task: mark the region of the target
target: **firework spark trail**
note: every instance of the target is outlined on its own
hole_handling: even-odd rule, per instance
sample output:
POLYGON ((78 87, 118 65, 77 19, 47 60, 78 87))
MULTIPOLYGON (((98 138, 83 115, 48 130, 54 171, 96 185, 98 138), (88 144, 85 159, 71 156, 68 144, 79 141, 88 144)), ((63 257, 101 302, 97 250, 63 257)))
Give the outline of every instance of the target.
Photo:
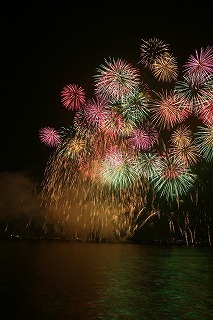
MULTIPOLYGON (((71 236, 77 232, 78 236, 85 238, 94 233, 101 234, 101 237, 111 237, 115 229, 117 235, 120 234, 120 230, 127 230, 134 220, 135 209, 146 203, 146 197, 141 197, 140 191, 148 187, 143 181, 135 181, 131 189, 121 190, 124 183, 126 188, 130 178, 128 174, 125 178, 117 177, 117 185, 111 184, 107 186, 100 181, 96 180, 97 176, 93 179, 91 178, 92 172, 92 162, 89 162, 91 166, 88 174, 76 165, 75 161, 67 161, 67 159, 58 147, 49 162, 46 168, 43 191, 42 197, 45 204, 48 198, 49 206, 50 210, 46 217, 48 221, 54 220, 58 225, 62 225, 65 233, 71 236), (118 192, 114 194, 114 188, 118 186, 118 192)), ((97 167, 95 172, 97 175, 97 167)), ((99 174, 101 176, 101 169, 99 174)))

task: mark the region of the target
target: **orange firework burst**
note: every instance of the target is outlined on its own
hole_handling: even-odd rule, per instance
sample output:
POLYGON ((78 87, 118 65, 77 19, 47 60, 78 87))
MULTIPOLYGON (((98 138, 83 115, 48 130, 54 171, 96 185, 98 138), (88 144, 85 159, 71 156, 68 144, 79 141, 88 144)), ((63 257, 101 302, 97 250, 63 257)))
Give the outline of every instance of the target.
POLYGON ((178 75, 178 67, 176 59, 173 55, 167 52, 154 59, 156 60, 151 64, 151 69, 155 77, 159 80, 161 80, 165 82, 170 82, 177 79, 178 75))

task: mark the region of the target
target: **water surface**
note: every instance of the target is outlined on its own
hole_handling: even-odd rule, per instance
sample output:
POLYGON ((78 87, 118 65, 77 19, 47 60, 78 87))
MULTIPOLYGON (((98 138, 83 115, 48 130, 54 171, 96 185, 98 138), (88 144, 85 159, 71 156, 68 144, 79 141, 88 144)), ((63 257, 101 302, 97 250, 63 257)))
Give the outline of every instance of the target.
POLYGON ((158 246, 135 244, 113 243, 75 243, 55 241, 0 241, 0 320, 18 320, 22 319, 31 320, 94 320, 98 319, 109 320, 156 320, 160 319, 173 320, 198 320, 213 319, 212 270, 212 247, 204 247, 158 246))

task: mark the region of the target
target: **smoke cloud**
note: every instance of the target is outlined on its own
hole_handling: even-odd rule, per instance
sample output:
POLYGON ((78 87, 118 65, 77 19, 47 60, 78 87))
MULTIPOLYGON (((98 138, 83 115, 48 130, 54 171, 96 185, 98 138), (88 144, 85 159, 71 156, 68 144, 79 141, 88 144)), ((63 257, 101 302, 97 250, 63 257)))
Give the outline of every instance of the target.
POLYGON ((32 221, 36 221, 40 223, 44 218, 44 213, 40 203, 39 197, 38 186, 36 182, 31 178, 30 172, 24 171, 19 172, 4 172, 0 173, 0 230, 1 234, 5 232, 13 233, 20 232, 25 228, 30 225, 32 221))

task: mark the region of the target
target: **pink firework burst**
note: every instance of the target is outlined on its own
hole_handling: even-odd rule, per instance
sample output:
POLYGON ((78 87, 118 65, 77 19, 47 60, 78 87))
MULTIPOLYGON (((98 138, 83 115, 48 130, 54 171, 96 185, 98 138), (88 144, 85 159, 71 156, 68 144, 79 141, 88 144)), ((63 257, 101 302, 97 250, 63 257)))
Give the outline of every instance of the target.
POLYGON ((107 106, 107 102, 106 101, 102 99, 97 97, 96 99, 94 98, 88 101, 84 108, 85 117, 88 123, 94 127, 95 128, 101 128, 101 127, 104 122, 106 111, 107 106))
POLYGON ((199 53, 196 49, 195 52, 195 57, 194 55, 190 55, 186 63, 183 67, 184 67, 184 74, 189 74, 191 75, 208 77, 213 75, 213 47, 208 45, 206 49, 202 48, 201 48, 199 53))
POLYGON ((96 94, 110 99, 114 99, 118 100, 123 98, 124 95, 132 93, 139 86, 140 82, 140 73, 138 69, 133 67, 130 63, 120 59, 115 60, 113 59, 109 61, 105 60, 105 65, 101 65, 97 70, 98 74, 94 76, 95 80, 95 88, 96 94))
POLYGON ((86 96, 85 92, 83 88, 75 84, 69 84, 64 87, 61 92, 61 101, 64 106, 69 110, 77 110, 81 109, 84 104, 85 106, 86 100, 86 96))
POLYGON ((44 127, 39 130, 39 137, 42 143, 44 143, 49 146, 54 147, 60 144, 61 140, 61 136, 57 130, 53 128, 49 127, 44 127))
POLYGON ((134 130, 134 131, 128 139, 128 143, 135 148, 141 150, 150 150, 153 145, 157 142, 158 138, 158 131, 153 128, 143 128, 141 127, 134 130))

